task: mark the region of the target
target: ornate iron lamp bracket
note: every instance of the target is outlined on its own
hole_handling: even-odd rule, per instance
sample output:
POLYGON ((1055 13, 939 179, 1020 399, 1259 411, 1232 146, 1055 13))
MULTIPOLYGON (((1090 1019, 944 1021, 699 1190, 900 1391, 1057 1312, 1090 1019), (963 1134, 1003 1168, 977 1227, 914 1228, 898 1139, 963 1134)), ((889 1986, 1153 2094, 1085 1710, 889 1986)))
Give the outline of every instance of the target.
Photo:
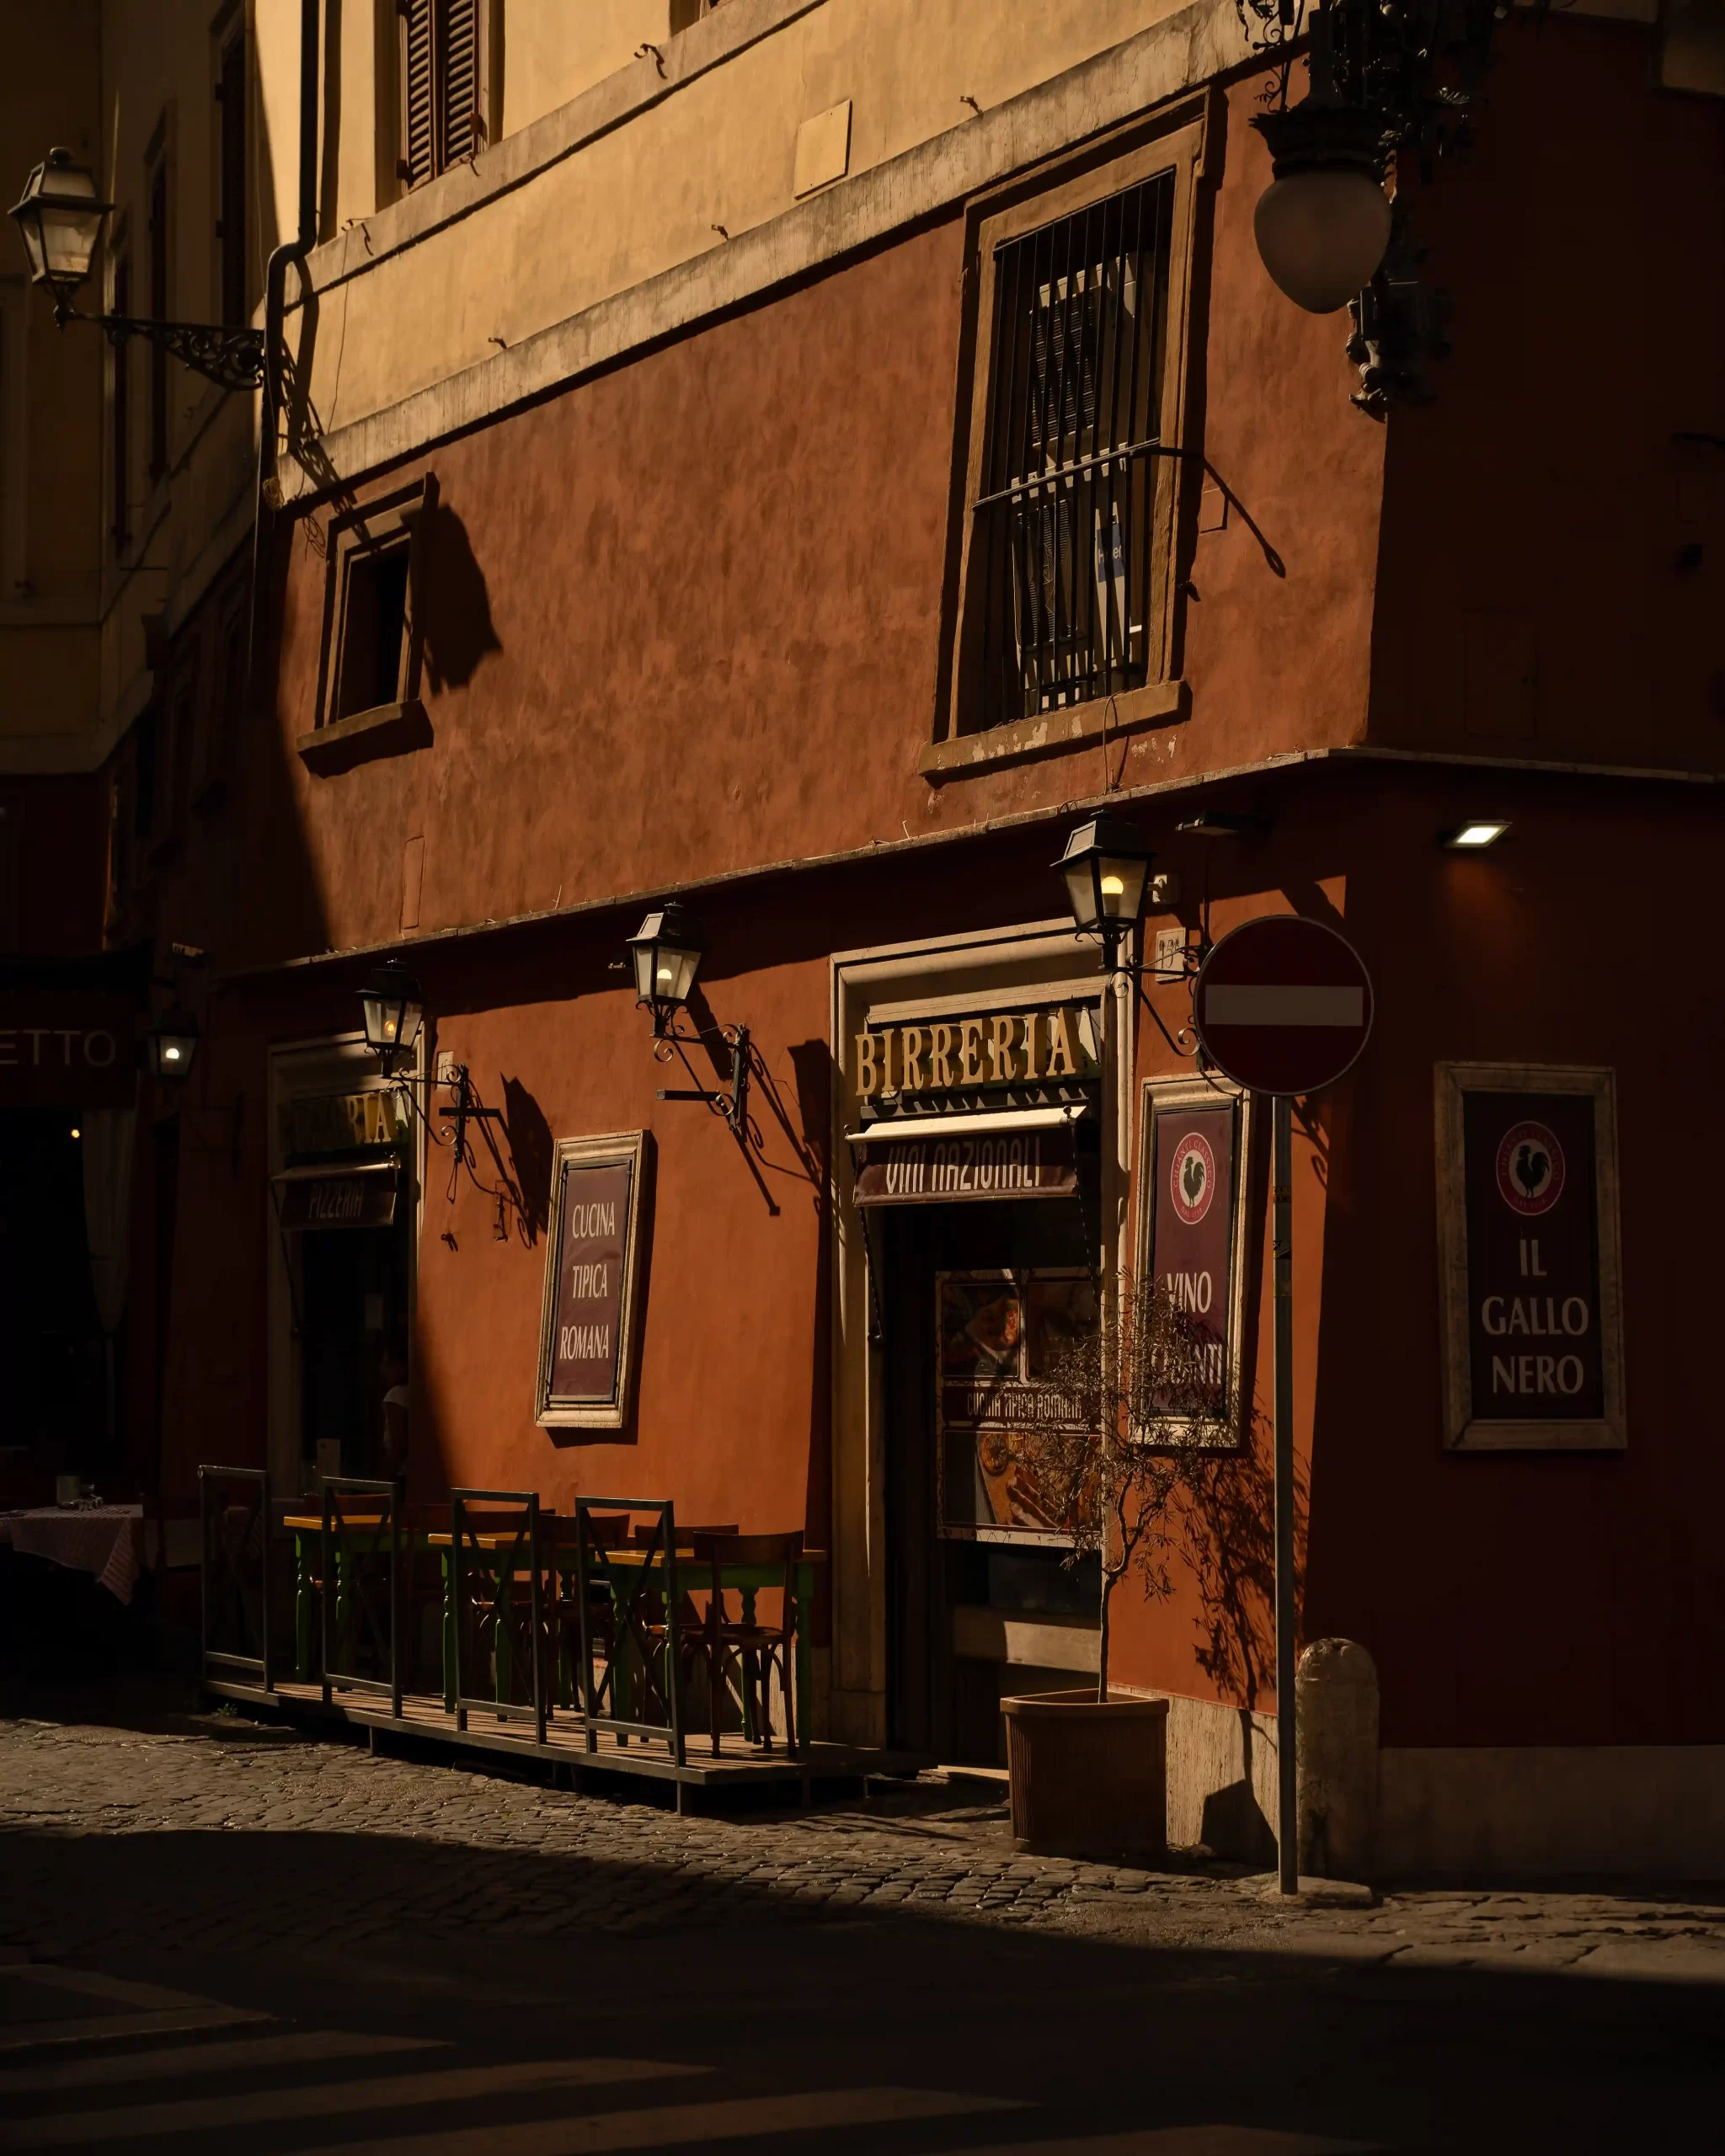
POLYGON ((69 320, 91 323, 102 328, 116 350, 132 337, 142 338, 226 390, 235 392, 261 387, 265 371, 265 341, 262 330, 112 315, 88 315, 69 307, 56 307, 56 322, 61 326, 69 320))

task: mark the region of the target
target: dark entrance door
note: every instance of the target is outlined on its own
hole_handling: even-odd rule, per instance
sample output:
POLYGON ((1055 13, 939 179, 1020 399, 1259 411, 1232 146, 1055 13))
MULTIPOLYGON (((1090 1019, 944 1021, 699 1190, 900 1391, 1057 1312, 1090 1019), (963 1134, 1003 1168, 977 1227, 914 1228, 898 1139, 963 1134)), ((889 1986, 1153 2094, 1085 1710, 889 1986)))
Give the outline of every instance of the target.
POLYGON ((298 1235, 302 1270, 302 1451, 307 1463, 318 1464, 319 1443, 339 1444, 341 1473, 366 1476, 380 1476, 386 1360, 405 1362, 408 1327, 408 1204, 403 1200, 393 1226, 306 1230, 298 1235))
MULTIPOLYGON (((1067 1571, 1057 1549, 989 1543, 941 1534, 937 1521, 937 1274, 948 1272, 1081 1267, 1094 1263, 1097 1213, 1094 1156, 1081 1166, 1081 1197, 1051 1200, 882 1206, 874 1210, 870 1230, 881 1262, 884 1342, 888 1542, 889 1725, 894 1744, 948 1760, 994 1763, 1001 1757, 999 1703, 1006 1665, 955 1655, 953 1612, 966 1605, 1013 1614, 1083 1614, 1095 1609, 1094 1562, 1067 1571)), ((1057 1673, 1040 1680, 1049 1687, 1064 1681, 1057 1673)))

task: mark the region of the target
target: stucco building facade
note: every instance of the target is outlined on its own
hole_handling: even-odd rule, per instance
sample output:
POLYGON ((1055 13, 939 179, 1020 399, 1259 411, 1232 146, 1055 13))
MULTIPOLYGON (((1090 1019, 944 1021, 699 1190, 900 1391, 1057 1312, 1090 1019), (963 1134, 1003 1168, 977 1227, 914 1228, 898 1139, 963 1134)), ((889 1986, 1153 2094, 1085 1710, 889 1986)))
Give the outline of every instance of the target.
MULTIPOLYGON (((1470 153, 1397 180, 1448 307, 1424 401, 1363 410, 1344 318, 1301 315, 1268 282, 1253 240, 1265 68, 1231 1, 980 6, 973 0, 743 0, 574 11, 502 0, 422 119, 393 9, 315 8, 318 115, 307 230, 294 9, 246 13, 252 309, 298 211, 304 258, 281 272, 281 396, 174 405, 170 458, 78 638, 80 746, 7 751, 102 834, 56 866, 85 910, 40 951, 148 947, 202 1030, 190 1084, 141 1097, 125 1446, 141 1475, 189 1492, 200 1460, 264 1465, 284 1492, 332 1465, 370 1472, 386 1365, 409 1367, 410 1485, 670 1495, 682 1515, 800 1531, 830 1557, 816 1628, 817 1727, 840 1740, 945 1758, 993 1757, 1001 1694, 1080 1681, 1097 1653, 1084 1582, 996 1476, 955 1385, 1090 1272, 1158 1272, 1169 1151, 1197 1109, 1221 1118, 1225 1345, 1237 1377, 1162 1600, 1118 1598, 1114 1679, 1176 1698, 1172 1832, 1251 1851, 1274 1812, 1266 1118, 1196 1075, 1188 956, 1266 911, 1342 927, 1372 972, 1377 1020, 1361 1062, 1297 1116, 1294 1185, 1303 1634, 1365 1646, 1381 1690, 1378 1864, 1391 1870, 1719 1869, 1725 1732, 1713 1678, 1725 1609, 1705 1531, 1722 1492, 1707 1355, 1711 1009, 1690 985, 1719 820, 1725 328, 1718 199, 1725 102, 1669 80, 1662 25, 1625 9, 1507 22, 1470 153), (639 1139, 644 1188, 630 1379, 610 1427, 545 1413, 563 1140, 639 1139), (1048 1116, 1078 1129, 1059 1197, 875 1206, 867 1177, 895 1114, 1048 1116), (1471 1100, 1567 1142, 1567 1187, 1592 1225, 1548 1311, 1483 1275, 1491 1183, 1471 1100), (1053 861, 1097 810, 1128 818, 1156 854, 1140 997, 1074 932, 1053 861), (645 913, 678 899, 704 939, 687 1071, 660 1059, 622 959, 645 913), (425 991, 414 1114, 359 1038, 357 990, 381 958, 407 963, 425 991), (288 1184, 389 1162, 400 1177, 390 1216, 344 1234, 289 1223, 288 1184), (727 1085, 734 1027, 749 1029, 750 1112, 740 1134, 674 1090, 727 1085), (448 1145, 451 1065, 499 1117, 448 1145), (1472 819, 1510 827, 1476 854, 1443 843, 1472 819)), ((125 10, 90 9, 100 42, 84 133, 107 141, 125 10)), ((113 366, 65 336, 111 462, 113 366)), ((176 155, 203 171, 182 93, 176 155)), ((115 140, 159 99, 141 82, 115 140)))

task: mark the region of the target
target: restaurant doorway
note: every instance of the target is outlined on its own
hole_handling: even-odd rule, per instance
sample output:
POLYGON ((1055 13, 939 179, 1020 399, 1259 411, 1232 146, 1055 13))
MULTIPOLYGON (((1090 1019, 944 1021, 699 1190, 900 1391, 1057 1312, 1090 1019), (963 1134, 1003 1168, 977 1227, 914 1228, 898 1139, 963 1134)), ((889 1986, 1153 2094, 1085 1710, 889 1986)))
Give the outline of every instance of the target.
POLYGON ((985 1448, 970 1433, 943 1427, 942 1380, 976 1372, 1025 1374, 1037 1326, 1093 1306, 1097 1168, 1094 1153, 1080 1159, 1078 1193, 1060 1198, 881 1206, 870 1224, 882 1281, 886 1453, 889 1729, 894 1745, 956 1763, 1001 1764, 1005 1757, 999 1700, 1014 1692, 1081 1685, 1095 1669, 1098 1574, 1093 1558, 1067 1566, 1065 1547, 1035 1526, 995 1524, 984 1485, 985 1448), (975 1350, 968 1371, 954 1368, 975 1350))
POLYGON ((279 1051, 273 1065, 275 1102, 271 1187, 273 1238, 270 1465, 277 1486, 311 1492, 319 1474, 377 1478, 387 1472, 383 1448, 384 1395, 398 1384, 410 1385, 418 1186, 414 1121, 399 1086, 384 1079, 362 1041, 347 1040, 279 1051))

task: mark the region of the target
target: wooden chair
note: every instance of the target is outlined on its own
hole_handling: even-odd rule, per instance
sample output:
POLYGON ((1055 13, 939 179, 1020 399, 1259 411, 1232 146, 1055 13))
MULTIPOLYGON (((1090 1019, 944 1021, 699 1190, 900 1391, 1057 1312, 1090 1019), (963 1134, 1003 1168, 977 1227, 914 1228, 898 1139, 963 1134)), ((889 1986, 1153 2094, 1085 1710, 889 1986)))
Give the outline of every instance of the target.
POLYGON ((697 1531, 692 1535, 696 1565, 708 1569, 709 1599, 705 1621, 693 1644, 707 1660, 713 1751, 720 1750, 720 1723, 730 1667, 736 1665, 745 1739, 772 1750, 769 1680, 777 1668, 783 1701, 786 1749, 795 1750, 794 1668, 795 1639, 801 1614, 797 1603, 795 1570, 804 1551, 802 1534, 751 1536, 697 1531), (724 1570, 731 1566, 782 1569, 780 1617, 776 1624, 763 1624, 754 1614, 755 1591, 727 1590, 722 1584, 724 1570), (741 1615, 733 1622, 724 1604, 727 1592, 744 1593, 741 1615), (758 1723, 754 1703, 758 1682, 761 1709, 758 1723))

